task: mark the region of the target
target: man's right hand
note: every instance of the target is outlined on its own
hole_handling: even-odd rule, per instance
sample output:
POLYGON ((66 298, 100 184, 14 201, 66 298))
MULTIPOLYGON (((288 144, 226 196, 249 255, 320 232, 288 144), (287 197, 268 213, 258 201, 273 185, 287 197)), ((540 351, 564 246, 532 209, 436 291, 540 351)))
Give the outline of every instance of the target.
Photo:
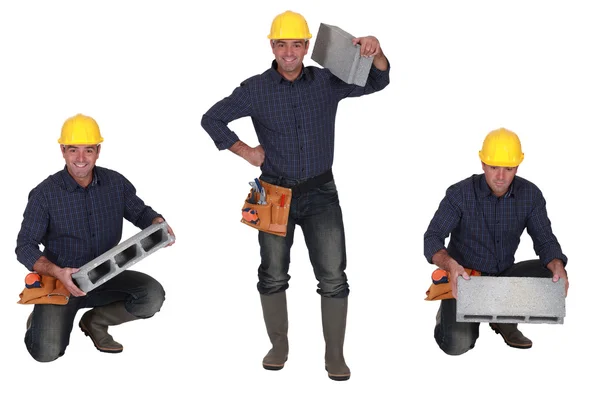
POLYGON ((80 268, 62 268, 49 261, 45 256, 41 256, 36 262, 33 267, 33 270, 39 274, 44 275, 51 276, 62 282, 65 287, 73 296, 78 297, 87 295, 72 281, 72 274, 78 272, 80 268))
POLYGON ((432 262, 437 266, 448 272, 449 277, 449 281, 451 285, 452 290, 452 294, 455 299, 457 298, 457 280, 459 276, 461 276, 468 281, 470 279, 469 275, 459 263, 455 260, 448 254, 446 249, 441 249, 435 253, 432 258, 432 262))
POLYGON ((451 284, 452 290, 452 294, 455 299, 457 298, 457 281, 459 276, 461 276, 468 281, 470 278, 468 273, 464 269, 461 265, 456 262, 450 265, 449 276, 449 280, 451 284))
POLYGON ((248 146, 248 145, 240 140, 239 140, 228 149, 244 159, 252 165, 260 167, 264 163, 265 153, 263 147, 260 145, 253 147, 248 146))
POLYGON ((61 281, 65 287, 72 295, 76 297, 84 296, 87 294, 81 290, 73 281, 71 275, 79 271, 79 268, 70 268, 66 267, 64 268, 60 268, 55 272, 54 277, 61 281))
POLYGON ((264 150, 261 144, 253 148, 249 147, 243 156, 243 158, 251 164, 251 165, 259 167, 263 164, 265 156, 264 150))

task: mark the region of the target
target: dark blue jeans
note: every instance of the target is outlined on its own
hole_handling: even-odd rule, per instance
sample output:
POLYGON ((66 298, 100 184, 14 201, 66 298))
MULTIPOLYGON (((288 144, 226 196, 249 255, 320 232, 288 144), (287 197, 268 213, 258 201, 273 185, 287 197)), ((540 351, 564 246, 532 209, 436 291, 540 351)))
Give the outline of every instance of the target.
MULTIPOLYGON (((333 180, 296 197, 292 189, 292 198, 286 237, 279 236, 259 231, 259 238, 261 261, 258 271, 258 291, 262 294, 272 294, 284 291, 289 287, 290 274, 288 274, 290 261, 290 250, 293 244, 294 234, 296 225, 301 227, 315 276, 318 281, 317 293, 325 297, 345 298, 349 295, 349 287, 345 273, 346 265, 346 259, 345 238, 342 215, 335 183, 333 180)), ((264 175, 260 178, 269 183, 292 188, 298 181, 284 178, 275 178, 264 175)))
POLYGON ((34 306, 33 315, 30 328, 25 335, 25 344, 29 352, 34 359, 41 362, 49 362, 61 357, 69 343, 70 336, 77 311, 82 308, 90 308, 102 306, 115 302, 124 301, 126 310, 133 315, 140 318, 149 318, 159 311, 165 299, 165 293, 161 284, 153 278, 138 271, 126 270, 82 297, 71 297, 66 305, 56 305, 38 304, 34 306))
MULTIPOLYGON (((436 325, 434 331, 434 337, 440 348, 446 353, 450 355, 459 355, 468 351, 473 348, 479 335, 479 323, 475 322, 456 322, 456 299, 442 300, 436 318, 436 325)), ((554 274, 538 260, 529 260, 515 264, 496 276, 517 277, 530 277, 551 278, 554 274)))

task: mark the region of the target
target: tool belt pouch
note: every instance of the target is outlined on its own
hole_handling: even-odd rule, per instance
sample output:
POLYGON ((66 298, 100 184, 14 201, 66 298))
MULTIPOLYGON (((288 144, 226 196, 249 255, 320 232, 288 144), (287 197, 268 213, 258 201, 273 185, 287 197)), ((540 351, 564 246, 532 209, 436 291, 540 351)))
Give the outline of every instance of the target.
POLYGON ((41 287, 33 288, 25 288, 19 295, 20 298, 17 304, 42 304, 65 305, 69 302, 70 293, 57 278, 44 275, 41 275, 41 287))
MULTIPOLYGON (((426 296, 427 296, 424 300, 430 301, 450 299, 453 299, 451 281, 446 283, 439 283, 441 284, 432 283, 429 288, 426 292, 426 296)), ((474 270, 467 268, 463 269, 471 276, 481 276, 481 271, 474 270)))
POLYGON ((291 189, 267 183, 260 180, 261 184, 265 190, 266 196, 266 204, 256 204, 258 201, 258 197, 252 198, 254 192, 251 190, 244 203, 241 222, 249 226, 262 231, 280 236, 286 236, 292 193, 291 189))

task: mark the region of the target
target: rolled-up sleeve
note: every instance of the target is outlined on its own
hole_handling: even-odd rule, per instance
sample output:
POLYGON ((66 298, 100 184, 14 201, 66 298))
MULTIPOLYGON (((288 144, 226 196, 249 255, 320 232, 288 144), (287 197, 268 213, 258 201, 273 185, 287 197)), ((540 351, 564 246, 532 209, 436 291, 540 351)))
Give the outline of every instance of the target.
POLYGON ((157 216, 163 217, 149 206, 145 204, 143 200, 136 194, 136 190, 132 183, 124 177, 122 176, 124 188, 124 204, 125 208, 124 213, 125 218, 141 229, 144 229, 152 224, 152 222, 157 216))
POLYGON ((251 105, 250 96, 247 89, 247 85, 244 81, 239 87, 235 89, 231 95, 218 102, 209 109, 203 116, 201 121, 201 125, 209 135, 219 150, 228 149, 239 140, 238 136, 227 126, 230 122, 243 117, 251 115, 251 105))
POLYGON ((460 223, 461 215, 459 203, 461 198, 459 189, 455 187, 450 187, 447 191, 445 196, 441 202, 424 235, 424 255, 429 263, 433 263, 432 259, 434 254, 440 250, 445 248, 445 241, 456 226, 460 223))
POLYGON ((566 267, 568 261, 566 256, 562 251, 561 247, 556 237, 553 233, 551 227, 551 223, 547 215, 546 202, 542 194, 540 192, 535 200, 534 206, 527 220, 526 228, 528 233, 532 239, 535 251, 543 265, 547 265, 554 259, 561 259, 566 267))
POLYGON ((390 73, 391 65, 388 60, 388 68, 384 71, 377 69, 373 64, 371 66, 365 87, 352 84, 347 84, 343 82, 338 78, 338 86, 336 87, 336 91, 340 100, 347 97, 357 97, 374 93, 380 91, 390 84, 390 73))
POLYGON ((33 271, 33 266, 43 254, 39 247, 47 230, 49 221, 49 216, 43 195, 33 189, 30 193, 27 205, 23 215, 23 219, 20 230, 17 237, 17 245, 15 251, 18 261, 31 271, 33 271))

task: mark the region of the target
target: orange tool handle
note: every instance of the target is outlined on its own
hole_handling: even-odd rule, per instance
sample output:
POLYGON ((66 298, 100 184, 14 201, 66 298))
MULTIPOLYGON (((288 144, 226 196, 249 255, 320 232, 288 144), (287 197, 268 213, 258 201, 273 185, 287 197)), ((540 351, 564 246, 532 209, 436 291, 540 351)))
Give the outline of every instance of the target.
POLYGON ((433 271, 432 276, 432 282, 435 284, 448 283, 448 272, 442 269, 437 269, 433 271))

